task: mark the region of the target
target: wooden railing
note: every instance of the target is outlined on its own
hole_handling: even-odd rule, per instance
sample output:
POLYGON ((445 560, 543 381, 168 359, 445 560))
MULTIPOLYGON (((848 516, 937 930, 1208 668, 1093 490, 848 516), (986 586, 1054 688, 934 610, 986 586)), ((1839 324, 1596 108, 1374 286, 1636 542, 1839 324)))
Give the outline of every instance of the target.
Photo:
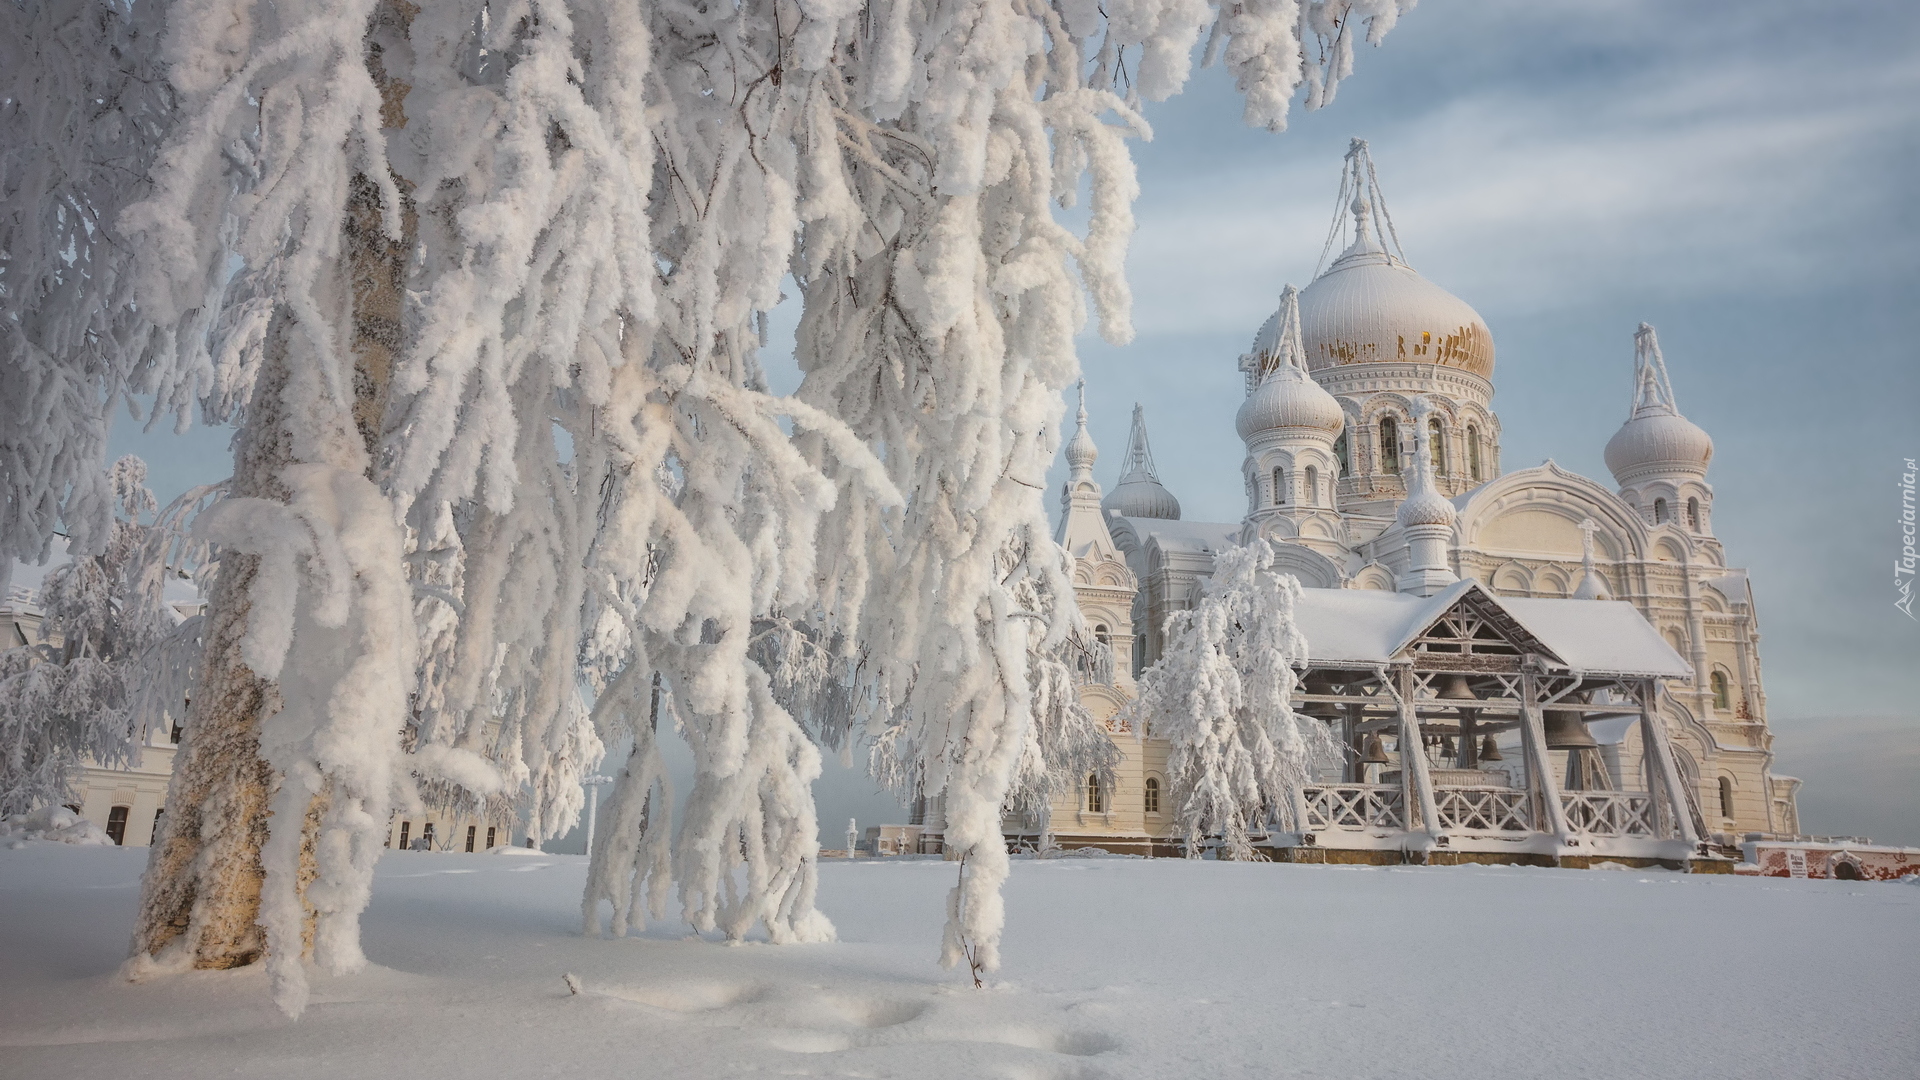
POLYGON ((1528 832, 1533 830, 1532 794, 1525 790, 1506 787, 1438 787, 1435 791, 1435 803, 1441 829, 1449 831, 1488 832, 1528 832))
POLYGON ((1569 827, 1574 832, 1603 837, 1652 837, 1659 834, 1654 802, 1650 794, 1633 792, 1567 791, 1561 793, 1561 801, 1569 827))
POLYGON ((1404 829, 1406 820, 1402 791, 1399 787, 1390 785, 1345 784, 1306 786, 1302 792, 1305 805, 1307 831, 1334 830, 1404 829))

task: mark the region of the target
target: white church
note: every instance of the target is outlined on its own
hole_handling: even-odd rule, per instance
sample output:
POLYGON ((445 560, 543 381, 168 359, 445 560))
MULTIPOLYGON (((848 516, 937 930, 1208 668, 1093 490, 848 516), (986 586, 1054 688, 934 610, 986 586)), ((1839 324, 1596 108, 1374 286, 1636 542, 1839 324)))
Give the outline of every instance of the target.
POLYGON ((1264 536, 1305 590, 1297 615, 1311 656, 1294 709, 1332 726, 1348 752, 1276 812, 1267 848, 1277 860, 1361 862, 1518 862, 1580 866, 1603 860, 1719 868, 1746 834, 1796 835, 1796 779, 1773 774, 1754 602, 1745 571, 1731 567, 1712 523, 1711 438, 1679 411, 1652 327, 1634 335, 1634 391, 1604 456, 1614 482, 1604 484, 1553 465, 1503 472, 1493 335, 1473 308, 1414 271, 1401 254, 1363 141, 1348 153, 1340 204, 1351 208, 1351 242, 1301 291, 1289 287, 1238 363, 1246 379, 1235 422, 1245 446, 1246 515, 1238 522, 1189 521, 1155 469, 1139 407, 1116 486, 1103 493, 1083 403, 1070 443, 1058 538, 1072 556, 1078 600, 1095 635, 1113 649, 1112 676, 1083 684, 1082 701, 1109 725, 1127 759, 1110 791, 1091 778, 1051 813, 1052 843, 1172 855, 1165 745, 1119 729, 1112 718, 1131 697, 1134 677, 1160 658, 1167 616, 1195 602, 1221 549, 1264 536))

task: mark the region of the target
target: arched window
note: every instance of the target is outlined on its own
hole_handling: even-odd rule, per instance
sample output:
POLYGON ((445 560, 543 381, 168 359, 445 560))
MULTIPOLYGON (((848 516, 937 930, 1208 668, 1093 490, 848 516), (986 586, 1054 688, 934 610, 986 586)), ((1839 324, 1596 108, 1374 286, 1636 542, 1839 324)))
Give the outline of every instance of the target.
POLYGON ((1469 474, 1472 480, 1477 481, 1482 480, 1482 471, 1480 437, 1477 426, 1469 424, 1466 430, 1466 434, 1469 474))
POLYGON ((1104 811, 1104 797, 1097 774, 1090 774, 1087 780, 1086 789, 1086 808, 1088 812, 1099 813, 1104 811))
POLYGON ((1446 474, 1448 470, 1444 432, 1440 421, 1437 417, 1429 419, 1429 440, 1433 474, 1437 476, 1446 474))
POLYGON ((1351 473, 1351 468, 1349 463, 1348 440, 1347 434, 1343 430, 1341 435, 1337 437, 1333 445, 1333 450, 1340 475, 1347 475, 1351 473))
POLYGON ((1280 467, 1275 467, 1272 472, 1272 483, 1273 503, 1277 506, 1286 504, 1284 470, 1280 467))
POLYGON ((109 813, 106 829, 107 834, 114 844, 124 846, 127 823, 131 807, 121 805, 111 807, 109 813))
POLYGON ((1690 497, 1687 502, 1687 522, 1690 530, 1697 533, 1701 531, 1700 503, 1697 497, 1690 497))
POLYGON ((1669 518, 1668 504, 1666 498, 1656 498, 1653 505, 1654 511, 1654 523, 1659 524, 1667 522, 1669 518))
POLYGON ((1381 419, 1378 426, 1379 436, 1381 471, 1389 473, 1400 473, 1398 430, 1396 419, 1390 416, 1381 419))
POLYGON ((1304 482, 1305 504, 1309 506, 1320 506, 1321 498, 1317 467, 1309 465, 1305 470, 1304 482))
POLYGON ((1094 634, 1096 642, 1103 646, 1108 646, 1111 642, 1110 632, 1108 627, 1104 624, 1096 624, 1094 628, 1094 634))
POLYGON ((1732 778, 1723 775, 1718 779, 1720 810, 1721 817, 1731 819, 1735 817, 1734 808, 1734 790, 1732 778))
POLYGON ((1731 706, 1729 681, 1725 672, 1716 669, 1710 676, 1710 684, 1714 706, 1718 710, 1730 710, 1731 706))
POLYGON ((1160 782, 1158 778, 1150 777, 1145 780, 1144 793, 1144 811, 1149 814, 1157 814, 1160 810, 1160 782))

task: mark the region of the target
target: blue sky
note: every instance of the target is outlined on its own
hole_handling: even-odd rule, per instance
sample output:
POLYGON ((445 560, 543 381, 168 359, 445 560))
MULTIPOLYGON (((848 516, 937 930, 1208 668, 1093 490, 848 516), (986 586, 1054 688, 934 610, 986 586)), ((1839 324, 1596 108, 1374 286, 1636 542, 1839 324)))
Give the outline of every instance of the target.
MULTIPOLYGON (((1288 281, 1305 286, 1321 249, 1349 136, 1367 137, 1408 260, 1425 275, 1475 306, 1494 333, 1505 468, 1555 462, 1607 482, 1601 451, 1629 405, 1633 329, 1643 319, 1658 327, 1681 410, 1714 437, 1715 527, 1733 564, 1751 569, 1760 612, 1765 680, 1782 772, 1804 776, 1803 817, 1808 829, 1920 841, 1920 721, 1912 672, 1920 658, 1920 626, 1892 608, 1899 464, 1920 452, 1920 260, 1913 177, 1920 174, 1920 5, 1891 2, 1705 4, 1424 0, 1377 49, 1365 49, 1334 104, 1276 135, 1244 128, 1232 86, 1219 70, 1201 70, 1184 96, 1147 109, 1157 137, 1135 148, 1143 190, 1130 262, 1138 340, 1119 349, 1086 334, 1081 344, 1102 482, 1113 483, 1133 402, 1145 402, 1160 471, 1191 519, 1239 520, 1238 357, 1288 281)), ((123 431, 117 448, 147 455, 162 495, 226 473, 225 432, 140 438, 123 431)), ((872 823, 888 808, 864 780, 834 769, 821 791, 828 843, 851 812, 872 823)))

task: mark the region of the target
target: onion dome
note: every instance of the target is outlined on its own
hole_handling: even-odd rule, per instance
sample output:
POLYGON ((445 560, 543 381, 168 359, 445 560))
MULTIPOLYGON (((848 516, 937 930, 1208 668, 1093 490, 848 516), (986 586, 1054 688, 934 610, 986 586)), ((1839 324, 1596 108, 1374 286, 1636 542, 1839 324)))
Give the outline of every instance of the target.
POLYGON ((1351 206, 1356 236, 1352 244, 1300 294, 1300 314, 1308 367, 1314 372, 1350 364, 1409 362, 1457 367, 1490 380, 1495 363, 1492 335, 1475 309, 1420 275, 1382 242, 1389 236, 1375 215, 1377 187, 1371 180, 1371 165, 1362 145, 1349 154, 1349 178, 1342 190, 1354 190, 1351 206))
POLYGON ((1085 403, 1085 380, 1079 382, 1079 401, 1076 431, 1065 447, 1064 454, 1070 469, 1075 476, 1090 472, 1097 458, 1098 451, 1087 429, 1088 418, 1085 403))
POLYGON ((1161 484, 1151 457, 1144 420, 1143 406, 1136 404, 1133 415, 1125 469, 1114 489, 1100 504, 1104 511, 1131 518, 1179 520, 1181 512, 1179 501, 1161 484))
POLYGON ((1285 429, 1316 431, 1336 435, 1342 430, 1345 420, 1344 412, 1338 401, 1304 374, 1292 375, 1289 368, 1272 375, 1245 400, 1236 415, 1236 429, 1243 440, 1251 440, 1260 433, 1285 429))
POLYGON ((1636 393, 1630 417, 1607 443, 1603 457, 1618 482, 1624 485, 1643 477, 1673 472, 1704 475, 1712 457, 1713 444, 1706 432, 1679 413, 1653 328, 1643 322, 1636 334, 1636 393))
POLYGON ((1299 291, 1289 284, 1283 291, 1280 306, 1256 338, 1250 359, 1250 369, 1260 380, 1236 414, 1236 429, 1243 440, 1250 442, 1261 433, 1284 430, 1338 434, 1345 425, 1345 413, 1337 400, 1312 380, 1306 370, 1299 311, 1299 291))

